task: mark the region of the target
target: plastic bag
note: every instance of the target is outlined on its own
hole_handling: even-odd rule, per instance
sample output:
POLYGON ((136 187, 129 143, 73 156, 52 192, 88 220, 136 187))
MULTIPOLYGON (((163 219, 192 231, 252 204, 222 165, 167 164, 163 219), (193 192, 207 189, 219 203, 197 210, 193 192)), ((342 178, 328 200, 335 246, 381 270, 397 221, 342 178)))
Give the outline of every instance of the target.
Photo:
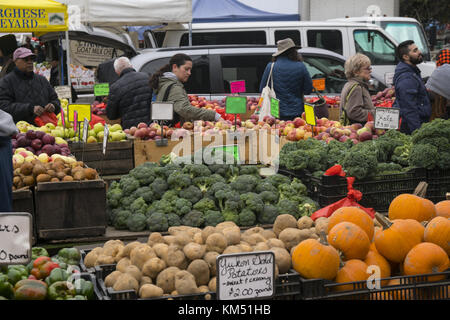
POLYGON ((273 88, 273 78, 272 74, 274 65, 274 63, 272 63, 266 86, 264 87, 262 91, 261 96, 262 101, 260 110, 259 111, 259 121, 263 121, 264 117, 266 116, 270 116, 271 114, 271 98, 276 98, 276 96, 275 92, 273 88), (271 86, 269 86, 269 81, 271 82, 271 86))
POLYGON ((40 127, 45 125, 47 123, 51 123, 55 125, 56 126, 58 122, 58 120, 55 114, 54 113, 50 113, 46 111, 45 110, 42 114, 34 119, 35 124, 40 127))
MULTIPOLYGON (((328 217, 332 215, 336 210, 342 207, 358 207, 364 211, 373 219, 375 215, 375 210, 372 208, 366 208, 358 204, 362 197, 362 193, 360 191, 353 188, 353 184, 356 178, 353 177, 347 177, 347 184, 348 192, 346 197, 332 204, 318 210, 311 215, 311 219, 314 221, 321 217, 328 217)), ((341 165, 335 165, 327 170, 326 173, 328 175, 335 175, 346 176, 342 169, 341 165)))

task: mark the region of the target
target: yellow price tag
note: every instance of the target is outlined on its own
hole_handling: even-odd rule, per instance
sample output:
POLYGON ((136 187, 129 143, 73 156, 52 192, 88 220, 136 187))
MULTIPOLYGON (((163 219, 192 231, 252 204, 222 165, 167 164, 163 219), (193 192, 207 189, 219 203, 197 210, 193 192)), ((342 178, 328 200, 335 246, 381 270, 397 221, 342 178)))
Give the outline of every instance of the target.
POLYGON ((313 126, 316 126, 316 119, 314 111, 314 106, 308 104, 304 104, 304 108, 306 117, 306 123, 313 126))
POLYGON ((73 122, 74 120, 74 111, 78 111, 78 121, 84 121, 84 118, 87 118, 90 122, 91 120, 91 105, 87 104, 71 104, 69 105, 68 106, 68 121, 73 122))

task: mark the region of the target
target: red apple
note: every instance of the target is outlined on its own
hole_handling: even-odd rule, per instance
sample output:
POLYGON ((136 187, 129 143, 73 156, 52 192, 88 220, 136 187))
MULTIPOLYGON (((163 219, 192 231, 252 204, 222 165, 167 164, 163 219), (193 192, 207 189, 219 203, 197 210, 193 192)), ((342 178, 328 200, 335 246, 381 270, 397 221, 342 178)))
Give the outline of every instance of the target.
POLYGON ((149 126, 145 123, 142 122, 138 124, 137 128, 139 129, 143 128, 147 128, 149 126))

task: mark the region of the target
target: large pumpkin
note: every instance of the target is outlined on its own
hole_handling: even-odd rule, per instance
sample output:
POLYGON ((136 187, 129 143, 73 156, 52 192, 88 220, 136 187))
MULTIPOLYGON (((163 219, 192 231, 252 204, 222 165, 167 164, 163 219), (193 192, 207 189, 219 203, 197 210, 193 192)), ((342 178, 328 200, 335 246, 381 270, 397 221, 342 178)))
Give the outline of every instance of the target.
MULTIPOLYGON (((367 255, 364 261, 367 265, 368 266, 378 266, 380 270, 380 277, 383 278, 387 278, 391 276, 391 268, 389 263, 383 256, 378 253, 371 250, 370 250, 367 255)), ((389 280, 383 280, 380 285, 386 285, 389 280)))
POLYGON ((448 218, 450 218, 450 200, 445 200, 435 204, 436 212, 437 216, 442 216, 448 218))
POLYGON ((416 220, 408 219, 403 220, 401 219, 390 221, 380 214, 376 212, 376 217, 383 226, 383 231, 376 234, 374 240, 377 251, 385 258, 392 262, 401 263, 412 248, 423 241, 424 227, 418 222, 416 220))
POLYGON ((331 229, 328 234, 328 242, 334 247, 340 251, 343 255, 343 260, 358 259, 362 260, 366 257, 368 252, 370 248, 370 242, 368 237, 365 231, 355 224, 350 222, 340 222, 331 229))
POLYGON ((308 239, 301 242, 296 246, 292 254, 292 263, 294 270, 298 272, 303 277, 309 279, 324 279, 333 280, 336 276, 339 268, 340 260, 339 254, 335 248, 327 243, 326 236, 323 232, 320 235, 320 240, 312 239, 308 239))
MULTIPOLYGON (((366 263, 360 260, 356 259, 352 259, 345 262, 343 267, 338 271, 335 281, 337 283, 353 282, 360 281, 364 281, 368 279, 369 275, 367 272, 368 267, 366 263)), ((346 285, 335 286, 335 291, 348 291, 358 289, 350 284, 346 285)))
MULTIPOLYGON (((405 258, 403 271, 405 275, 416 275, 438 273, 443 272, 449 268, 449 258, 446 252, 439 246, 433 243, 427 242, 423 242, 412 248, 405 258)), ((445 275, 440 276, 432 276, 428 277, 427 281, 438 281, 444 279, 445 275)))
POLYGON ((430 242, 435 244, 439 246, 444 249, 450 257, 450 218, 447 218, 439 216, 431 220, 427 225, 425 229, 424 235, 424 239, 426 242, 430 242))
POLYGON ((336 225, 341 222, 351 222, 357 225, 365 231, 370 241, 372 241, 374 232, 374 223, 371 217, 363 210, 358 207, 342 207, 333 212, 333 213, 328 219, 328 232, 336 225))
POLYGON ((436 211, 434 203, 431 201, 412 194, 400 194, 395 198, 391 201, 388 211, 388 215, 390 220, 401 219, 413 219, 419 222, 426 221, 430 220, 436 216, 436 211))

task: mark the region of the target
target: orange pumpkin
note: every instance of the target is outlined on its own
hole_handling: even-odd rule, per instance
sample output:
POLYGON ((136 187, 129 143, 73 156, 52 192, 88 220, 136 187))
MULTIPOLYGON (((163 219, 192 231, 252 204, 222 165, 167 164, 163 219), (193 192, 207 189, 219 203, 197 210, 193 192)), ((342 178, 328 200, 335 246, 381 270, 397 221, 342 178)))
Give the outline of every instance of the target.
POLYGON ((435 244, 439 246, 444 249, 450 257, 450 218, 446 218, 441 216, 438 216, 431 220, 427 225, 425 229, 424 235, 424 239, 426 242, 430 242, 435 244))
POLYGON ((342 252, 344 260, 356 259, 360 259, 362 260, 366 257, 370 247, 370 242, 368 237, 365 231, 355 224, 350 222, 340 222, 331 229, 328 234, 328 241, 330 244, 341 252, 342 252))
POLYGON ((365 231, 370 241, 373 239, 374 229, 374 223, 371 217, 363 210, 358 207, 342 207, 333 212, 333 213, 328 219, 328 232, 336 225, 341 222, 351 222, 355 224, 365 231))
MULTIPOLYGON (((413 247, 407 255, 404 262, 404 275, 414 275, 438 273, 443 272, 449 268, 449 258, 446 252, 439 246, 433 243, 428 242, 424 242, 413 247)), ((432 276, 428 277, 428 281, 438 281, 444 279, 445 275, 441 276, 432 276)))
MULTIPOLYGON (((364 281, 368 279, 369 275, 367 272, 368 267, 366 263, 360 260, 356 259, 352 259, 345 262, 343 267, 338 271, 335 281, 337 283, 353 282, 360 281, 364 281)), ((346 285, 341 285, 334 288, 337 291, 347 291, 356 289, 352 284, 348 284, 346 285)))
POLYGON ((399 219, 391 222, 386 218, 380 214, 376 213, 376 218, 383 226, 383 231, 375 235, 375 239, 374 240, 377 251, 385 258, 392 262, 401 263, 412 248, 423 241, 423 233, 424 227, 418 222, 416 220, 408 219, 403 220, 399 219))
POLYGON ((412 194, 400 194, 395 198, 391 201, 388 211, 388 215, 390 220, 401 219, 413 219, 419 222, 426 221, 430 220, 436 216, 436 210, 433 202, 431 201, 412 194))
POLYGON ((448 218, 450 218, 450 200, 445 200, 435 204, 436 212, 437 216, 442 216, 448 218))
MULTIPOLYGON (((373 251, 369 251, 364 261, 367 265, 368 266, 374 265, 379 267, 380 271, 380 277, 383 278, 387 278, 391 276, 391 268, 389 263, 383 256, 378 253, 373 251)), ((383 280, 382 282, 381 280, 381 285, 386 285, 388 281, 389 280, 383 280)))
POLYGON ((320 240, 312 239, 308 239, 301 242, 297 245, 292 254, 292 260, 293 268, 303 277, 309 279, 319 279, 317 278, 332 280, 336 277, 339 268, 340 260, 339 254, 336 249, 327 243, 326 236, 323 232, 320 235, 320 240))

